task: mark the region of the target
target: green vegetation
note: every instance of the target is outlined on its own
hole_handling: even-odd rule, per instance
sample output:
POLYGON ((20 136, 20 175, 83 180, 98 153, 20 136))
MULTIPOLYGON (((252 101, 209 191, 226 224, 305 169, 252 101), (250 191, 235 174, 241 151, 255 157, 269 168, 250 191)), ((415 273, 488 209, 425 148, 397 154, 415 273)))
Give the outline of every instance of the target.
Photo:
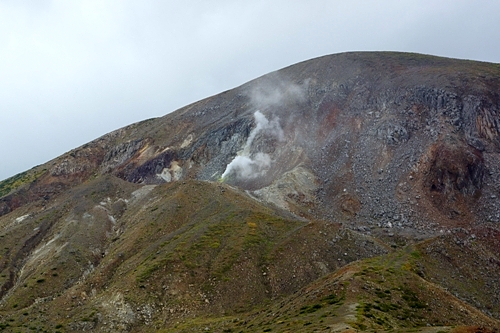
POLYGON ((8 194, 14 190, 24 185, 32 182, 38 178, 45 173, 46 169, 42 169, 44 170, 36 171, 32 170, 20 173, 1 182, 0 183, 0 198, 8 194))
MULTIPOLYGON (((108 318, 106 313, 120 309, 124 314, 130 309, 151 321, 144 331, 175 332, 208 331, 219 332, 300 332, 328 331, 340 323, 358 330, 415 331, 425 330, 426 325, 447 327, 464 323, 467 313, 458 313, 449 306, 448 294, 435 289, 416 273, 426 256, 425 252, 416 246, 399 246, 386 255, 354 261, 340 268, 336 267, 338 255, 332 251, 331 239, 335 238, 342 252, 357 252, 357 242, 366 245, 366 238, 358 238, 354 232, 342 230, 336 225, 316 221, 308 223, 285 216, 230 188, 220 191, 221 184, 193 181, 158 186, 139 210, 125 211, 120 220, 125 226, 121 234, 112 234, 106 212, 96 206, 106 197, 118 191, 111 186, 101 186, 109 192, 95 191, 93 181, 86 185, 80 202, 44 211, 18 228, 49 230, 53 224, 59 233, 77 215, 80 222, 74 224, 70 243, 65 245, 56 239, 52 242, 55 255, 45 256, 38 266, 32 266, 33 273, 21 283, 0 311, 3 321, 0 330, 9 331, 28 331, 30 326, 39 331, 65 331, 77 323, 90 329, 108 318), (93 272, 83 279, 81 273, 86 270, 93 272), (152 311, 142 305, 151 306, 152 311), (83 219, 84 214, 92 215, 83 219)), ((3 258, 10 260, 22 249, 26 240, 9 233, 5 238, 3 258)), ((48 232, 40 237, 37 244, 46 244, 55 237, 48 232)), ((9 270, 3 270, 4 280, 9 278, 9 270)))
POLYGON ((322 304, 316 304, 309 306, 305 306, 300 309, 300 314, 308 313, 312 313, 315 312, 323 307, 322 304))

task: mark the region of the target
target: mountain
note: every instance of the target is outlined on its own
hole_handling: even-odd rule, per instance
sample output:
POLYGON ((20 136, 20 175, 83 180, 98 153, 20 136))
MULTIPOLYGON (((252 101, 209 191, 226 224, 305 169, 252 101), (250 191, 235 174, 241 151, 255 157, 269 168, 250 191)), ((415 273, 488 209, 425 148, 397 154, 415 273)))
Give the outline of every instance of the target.
POLYGON ((165 116, 136 123, 106 135, 61 156, 0 183, 0 331, 116 332, 296 332, 331 331, 496 332, 500 327, 500 139, 500 65, 415 54, 384 52, 364 52, 331 55, 309 60, 263 76, 241 86, 187 106, 165 116))

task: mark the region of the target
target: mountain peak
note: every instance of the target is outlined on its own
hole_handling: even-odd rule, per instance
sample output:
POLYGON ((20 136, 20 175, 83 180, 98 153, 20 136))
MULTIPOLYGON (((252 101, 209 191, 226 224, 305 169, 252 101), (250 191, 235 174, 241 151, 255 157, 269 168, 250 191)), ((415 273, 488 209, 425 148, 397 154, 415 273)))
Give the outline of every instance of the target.
MULTIPOLYGON (((460 287, 466 268, 456 267, 456 276, 442 281, 443 271, 437 268, 449 252, 460 256, 454 244, 462 244, 475 261, 470 266, 482 270, 480 263, 498 260, 496 235, 500 212, 497 196, 500 191, 500 65, 408 53, 386 52, 354 52, 326 56, 305 61, 263 76, 238 87, 197 102, 159 118, 151 119, 119 129, 42 165, 0 183, 0 220, 7 249, 2 259, 4 313, 15 316, 17 307, 42 309, 44 302, 70 308, 69 313, 97 308, 89 321, 68 319, 61 314, 50 314, 75 331, 100 328, 134 330, 159 320, 172 329, 170 318, 190 318, 190 314, 218 316, 238 309, 247 313, 267 300, 284 299, 313 286, 317 278, 328 275, 332 285, 321 285, 322 292, 335 294, 336 303, 328 303, 328 294, 315 305, 301 299, 309 315, 324 307, 336 312, 341 298, 353 309, 355 299, 337 287, 348 276, 365 273, 378 288, 390 288, 386 298, 406 310, 424 315, 413 308, 436 291, 435 282, 456 292, 460 300, 448 294, 428 308, 437 309, 443 304, 460 304, 468 314, 452 321, 450 313, 442 326, 466 324, 475 325, 485 318, 495 327, 500 311, 490 293, 479 286, 472 291, 460 287), (377 267, 398 272, 408 278, 409 288, 374 282, 381 277, 377 267), (399 265, 368 261, 346 267, 351 262, 381 255, 391 262, 400 254, 399 265), (51 268, 56 272, 54 290, 42 291, 51 268), (231 299, 230 294, 242 290, 242 297, 231 299), (469 300, 479 298, 478 305, 469 300)), ((390 305, 376 310, 373 300, 358 305, 358 330, 369 324, 376 328, 403 327, 405 314, 390 305), (375 313, 392 313, 383 325, 369 315, 375 313)), ((499 289, 492 272, 499 272, 496 266, 480 275, 481 281, 499 289)), ((377 292, 362 294, 370 299, 377 292)))

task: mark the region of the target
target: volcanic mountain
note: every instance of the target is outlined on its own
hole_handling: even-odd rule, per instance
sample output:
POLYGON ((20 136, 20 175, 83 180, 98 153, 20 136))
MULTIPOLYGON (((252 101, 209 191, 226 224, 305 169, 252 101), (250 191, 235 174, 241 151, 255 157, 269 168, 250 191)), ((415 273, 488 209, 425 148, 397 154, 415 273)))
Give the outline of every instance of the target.
POLYGON ((108 134, 44 164, 0 182, 0 330, 14 331, 105 332, 275 332, 352 331, 488 332, 500 329, 500 101, 500 65, 407 53, 367 52, 330 55, 299 63, 261 77, 236 88, 186 106, 163 117, 141 121, 108 134))

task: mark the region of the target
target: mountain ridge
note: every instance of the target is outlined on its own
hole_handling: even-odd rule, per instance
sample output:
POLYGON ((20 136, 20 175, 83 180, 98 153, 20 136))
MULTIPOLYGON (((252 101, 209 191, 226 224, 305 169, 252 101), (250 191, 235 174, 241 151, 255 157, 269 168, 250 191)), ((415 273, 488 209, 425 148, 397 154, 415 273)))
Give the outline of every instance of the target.
POLYGON ((162 329, 181 332, 199 329, 201 324, 217 331, 267 329, 274 331, 328 329, 385 330, 415 328, 425 333, 427 325, 449 331, 458 324, 497 329, 500 312, 495 296, 500 287, 495 277, 500 273, 497 236, 500 208, 497 197, 500 193, 500 65, 406 53, 362 52, 324 56, 289 66, 217 95, 203 99, 164 116, 135 123, 105 135, 40 166, 0 182, 0 224, 4 253, 0 254, 1 314, 5 324, 23 330, 29 319, 41 327, 70 331, 94 330, 111 332, 162 329), (309 290, 275 320, 254 312, 266 304, 273 308, 302 290, 309 290), (356 271, 343 280, 356 285, 355 292, 341 291, 336 276, 347 269, 356 271), (312 295, 323 293, 313 288, 322 278, 337 281, 336 286, 319 299, 312 295), (436 285, 441 286, 437 300, 431 301, 436 285), (458 314, 448 308, 468 309, 458 314), (247 323, 235 319, 241 314, 247 323))

